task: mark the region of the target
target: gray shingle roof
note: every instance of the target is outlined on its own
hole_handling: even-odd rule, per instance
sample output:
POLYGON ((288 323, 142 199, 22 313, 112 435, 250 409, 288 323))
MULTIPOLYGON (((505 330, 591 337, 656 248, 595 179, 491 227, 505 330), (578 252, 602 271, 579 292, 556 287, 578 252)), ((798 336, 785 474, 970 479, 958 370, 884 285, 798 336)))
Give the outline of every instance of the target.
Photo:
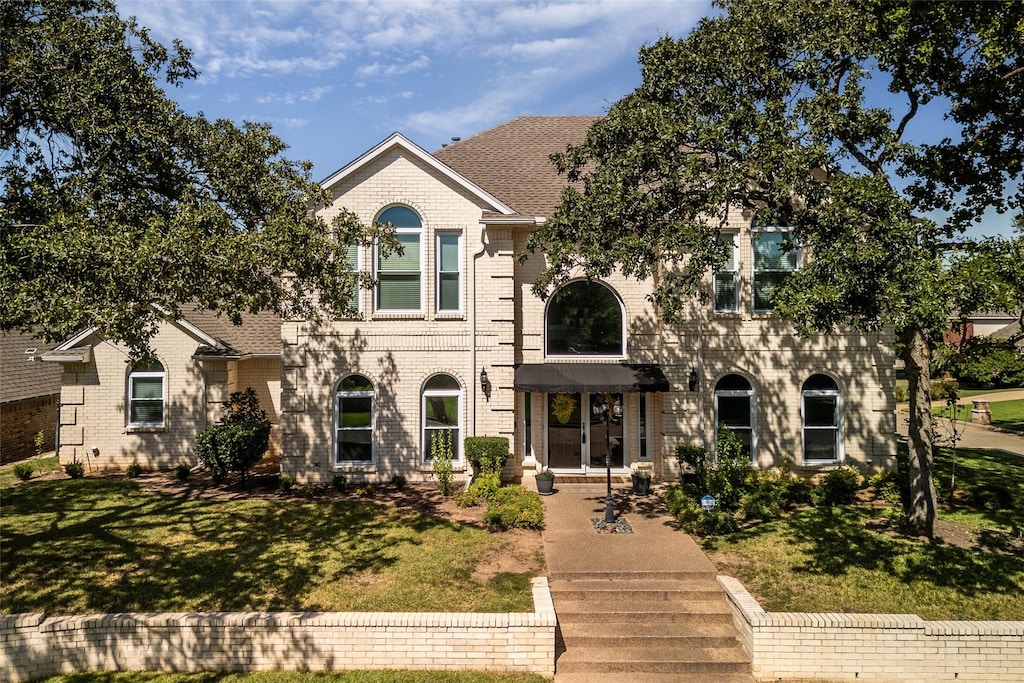
POLYGON ((45 363, 39 360, 39 355, 57 345, 42 342, 30 334, 15 332, 2 332, 0 336, 0 404, 60 393, 62 368, 59 364, 45 363), (31 348, 36 348, 35 361, 28 360, 31 355, 24 352, 31 348))
POLYGON ((549 158, 552 153, 564 151, 567 146, 581 143, 590 127, 600 116, 522 116, 433 152, 434 156, 526 217, 550 217, 559 201, 561 191, 566 185, 565 178, 558 175, 549 158))
POLYGON ((221 342, 239 355, 254 354, 281 354, 281 319, 278 315, 268 312, 243 316, 242 325, 236 326, 226 317, 210 311, 201 311, 194 308, 182 308, 182 315, 184 319, 210 336, 221 342))

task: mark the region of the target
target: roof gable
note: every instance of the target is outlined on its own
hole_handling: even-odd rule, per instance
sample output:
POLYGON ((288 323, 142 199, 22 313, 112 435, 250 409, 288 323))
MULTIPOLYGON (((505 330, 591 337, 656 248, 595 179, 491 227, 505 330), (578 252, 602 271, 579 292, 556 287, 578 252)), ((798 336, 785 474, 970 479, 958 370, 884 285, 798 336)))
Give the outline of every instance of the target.
POLYGON ((394 148, 398 147, 452 181, 498 213, 505 215, 512 215, 516 213, 512 208, 474 182, 441 161, 396 131, 356 159, 334 173, 319 184, 325 188, 330 188, 352 174, 357 172, 368 164, 394 148))

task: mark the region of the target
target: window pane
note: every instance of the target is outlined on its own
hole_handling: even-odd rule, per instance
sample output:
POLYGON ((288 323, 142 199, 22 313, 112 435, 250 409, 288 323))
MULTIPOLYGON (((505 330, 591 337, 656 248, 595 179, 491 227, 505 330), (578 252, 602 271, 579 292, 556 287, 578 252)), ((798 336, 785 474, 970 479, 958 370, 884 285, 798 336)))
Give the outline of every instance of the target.
POLYGON ((831 429, 808 429, 804 431, 805 445, 805 460, 815 461, 836 460, 838 456, 837 438, 839 430, 831 429))
POLYGON ((824 375, 818 374, 812 376, 805 381, 802 388, 803 391, 814 390, 829 390, 838 392, 839 388, 835 381, 831 377, 824 375))
POLYGON ((337 462, 344 462, 354 461, 359 462, 367 462, 372 461, 372 447, 371 432, 367 430, 349 430, 338 432, 338 445, 337 462))
POLYGON ((715 307, 717 311, 734 311, 737 307, 737 302, 735 280, 734 272, 720 272, 715 274, 715 307))
POLYGON ((372 397, 341 397, 339 400, 339 411, 340 427, 344 428, 359 427, 367 427, 371 425, 372 415, 372 397))
POLYGON ((406 275, 386 275, 382 273, 379 278, 378 287, 378 309, 385 310, 420 310, 420 274, 406 275))
POLYGON ((580 281, 568 284, 553 295, 547 311, 547 338, 546 347, 548 355, 623 355, 623 343, 622 336, 623 324, 621 307, 616 296, 606 287, 595 282, 580 281))
POLYGON ((730 427, 750 427, 750 416, 751 398, 748 396, 720 396, 718 398, 718 421, 725 424, 730 427))
POLYGON ((455 272, 459 271, 459 241, 460 235, 456 234, 440 234, 438 238, 439 251, 438 256, 438 266, 441 271, 451 272, 455 272))
POLYGON ((740 375, 734 374, 729 374, 720 379, 716 385, 716 391, 727 390, 748 391, 752 389, 751 385, 747 379, 740 375))
POLYGON ((425 390, 460 390, 461 388, 457 380, 449 375, 445 374, 439 374, 431 377, 427 382, 425 386, 425 390))
POLYGON ((812 396, 804 395, 805 417, 805 424, 809 426, 836 426, 837 408, 837 396, 812 396))
POLYGON ((782 282, 788 274, 787 272, 761 272, 755 273, 754 282, 754 308, 757 310, 766 310, 772 308, 772 298, 775 290, 782 282))
POLYGON ((438 304, 439 310, 459 310, 459 277, 458 273, 451 274, 443 273, 439 277, 439 300, 438 304))
POLYGON ((397 228, 406 227, 413 227, 418 228, 422 226, 421 220, 414 210, 404 206, 394 206, 384 210, 377 219, 379 223, 389 223, 393 225, 397 228))
POLYGON ((339 388, 343 391, 373 391, 372 383, 365 377, 361 375, 352 375, 343 379, 339 388))
POLYGON ((426 412, 426 424, 428 428, 449 427, 457 426, 458 422, 458 408, 459 396, 428 396, 424 399, 426 412))
POLYGON ((132 397, 136 399, 162 399, 162 388, 163 382, 162 378, 156 377, 133 377, 132 382, 133 386, 132 397))
POLYGON ((460 460, 461 439, 459 428, 442 428, 432 429, 428 427, 425 431, 425 440, 426 446, 425 461, 429 462, 432 458, 432 446, 434 438, 441 438, 440 434, 445 431, 450 432, 450 438, 452 458, 453 461, 460 460))
POLYGON ((379 271, 419 271, 420 265, 420 233, 399 233, 395 235, 397 240, 404 248, 404 254, 394 253, 380 260, 379 271))
POLYGON ((133 401, 131 405, 131 411, 130 422, 137 423, 158 424, 163 422, 163 401, 133 401))
MULTIPOLYGON (((359 244, 350 244, 347 249, 346 260, 350 269, 354 272, 358 270, 358 260, 359 244)), ((357 280, 357 285, 350 298, 347 303, 348 307, 355 310, 359 309, 359 297, 360 291, 357 280)))

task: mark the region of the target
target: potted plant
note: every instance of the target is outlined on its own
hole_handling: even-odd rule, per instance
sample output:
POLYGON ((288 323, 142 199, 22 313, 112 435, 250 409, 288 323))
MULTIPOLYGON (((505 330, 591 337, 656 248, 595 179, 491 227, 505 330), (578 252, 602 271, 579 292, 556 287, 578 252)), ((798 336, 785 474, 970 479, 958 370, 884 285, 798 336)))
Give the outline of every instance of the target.
POLYGON ((549 495, 553 493, 553 486, 555 475, 550 469, 544 469, 537 473, 535 477, 538 493, 542 495, 549 495))
POLYGON ((647 469, 642 469, 634 467, 631 473, 632 485, 632 489, 634 494, 642 496, 647 496, 650 492, 651 476, 651 471, 647 469))

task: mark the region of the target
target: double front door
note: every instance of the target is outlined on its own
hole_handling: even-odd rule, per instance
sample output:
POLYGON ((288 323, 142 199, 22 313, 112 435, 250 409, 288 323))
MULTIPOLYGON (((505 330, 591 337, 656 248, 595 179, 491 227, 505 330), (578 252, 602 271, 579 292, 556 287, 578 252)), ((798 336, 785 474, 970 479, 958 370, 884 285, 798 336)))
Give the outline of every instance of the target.
POLYGON ((586 472, 592 469, 604 469, 606 465, 606 454, 610 455, 612 469, 622 469, 625 465, 625 440, 623 398, 621 393, 568 393, 558 394, 547 394, 546 425, 547 467, 556 471, 586 472))

